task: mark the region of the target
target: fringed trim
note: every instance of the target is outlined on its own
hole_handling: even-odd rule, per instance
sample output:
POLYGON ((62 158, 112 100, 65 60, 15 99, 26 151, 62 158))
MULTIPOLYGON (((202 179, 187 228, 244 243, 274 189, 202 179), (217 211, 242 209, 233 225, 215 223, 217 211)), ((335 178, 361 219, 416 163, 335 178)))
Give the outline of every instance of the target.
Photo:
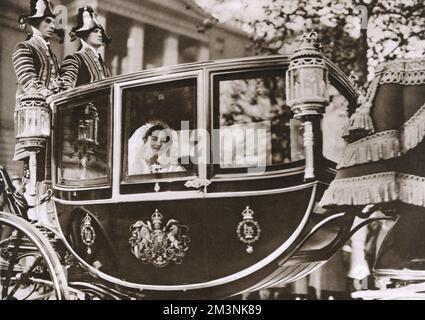
POLYGON ((394 201, 398 199, 398 186, 396 180, 396 172, 386 172, 376 174, 344 179, 337 179, 333 181, 325 192, 319 204, 320 206, 325 207, 349 205, 364 205, 381 203, 394 201))
POLYGON ((405 72, 395 72, 389 71, 383 74, 380 84, 393 83, 404 85, 416 85, 425 84, 425 70, 421 70, 423 71, 405 72))
POLYGON ((362 96, 359 97, 359 106, 354 114, 350 118, 348 124, 343 133, 343 137, 346 141, 350 142, 374 133, 374 129, 373 122, 370 116, 370 111, 374 102, 378 87, 380 84, 389 83, 396 83, 404 85, 414 85, 425 84, 425 61, 424 57, 419 59, 402 59, 381 64, 376 69, 376 74, 367 92, 366 97, 362 96))
POLYGON ((343 155, 336 169, 338 169, 375 161, 390 159, 401 155, 414 148, 425 139, 425 104, 398 130, 389 130, 370 135, 350 143, 346 147, 343 155))
POLYGON ((419 206, 425 207, 425 178, 417 176, 405 174, 398 174, 398 180, 400 192, 400 200, 406 203, 414 205, 419 206))
POLYGON ((409 120, 405 122, 401 129, 401 137, 402 151, 405 152, 415 147, 424 139, 425 135, 425 103, 409 120))
POLYGON ((425 59, 410 59, 398 60, 386 63, 381 66, 380 70, 382 70, 382 76, 379 84, 390 83, 395 83, 405 85, 414 85, 425 84, 425 59))
POLYGON ((365 163, 394 158, 400 155, 400 151, 399 134, 397 130, 390 130, 388 131, 383 131, 354 142, 347 145, 341 160, 337 167, 337 169, 365 163))
POLYGON ((417 206, 425 207, 425 177, 407 174, 392 172, 386 172, 345 179, 337 179, 333 181, 325 192, 319 204, 322 207, 344 206, 351 205, 364 205, 384 203, 399 200, 405 203, 417 206))

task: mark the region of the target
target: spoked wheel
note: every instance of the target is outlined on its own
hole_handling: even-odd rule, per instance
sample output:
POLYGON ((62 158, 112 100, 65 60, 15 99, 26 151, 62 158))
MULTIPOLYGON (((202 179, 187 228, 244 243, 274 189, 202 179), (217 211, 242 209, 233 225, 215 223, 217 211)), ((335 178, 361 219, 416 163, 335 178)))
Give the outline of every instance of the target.
POLYGON ((52 246, 43 234, 27 221, 17 216, 6 213, 0 212, 0 298, 3 300, 39 300, 52 299, 61 300, 69 298, 67 282, 65 274, 59 259, 52 246))
POLYGON ((102 286, 90 283, 84 282, 71 282, 69 285, 70 294, 76 296, 75 300, 112 300, 131 299, 131 298, 110 288, 105 288, 102 286))

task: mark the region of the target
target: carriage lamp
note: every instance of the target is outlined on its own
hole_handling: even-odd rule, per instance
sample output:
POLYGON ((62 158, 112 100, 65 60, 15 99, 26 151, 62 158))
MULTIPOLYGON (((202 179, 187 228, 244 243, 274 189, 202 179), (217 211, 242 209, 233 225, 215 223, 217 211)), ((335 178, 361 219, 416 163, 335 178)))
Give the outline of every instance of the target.
POLYGON ((16 138, 18 146, 18 150, 22 150, 22 153, 29 153, 29 193, 32 197, 36 195, 37 171, 37 153, 44 152, 48 140, 50 136, 51 124, 51 113, 44 97, 36 92, 30 92, 19 97, 16 110, 14 116, 16 132, 16 138))
POLYGON ((321 45, 317 33, 314 31, 303 35, 300 46, 295 51, 290 60, 290 64, 286 76, 286 89, 287 103, 293 113, 295 118, 299 119, 303 122, 304 136, 304 147, 306 163, 304 180, 309 180, 314 179, 316 175, 315 171, 318 166, 318 162, 321 157, 322 148, 320 124, 322 115, 325 111, 325 107, 329 104, 328 81, 328 70, 320 49, 321 45))
POLYGON ((79 158, 80 162, 81 176, 82 179, 86 178, 87 163, 91 160, 91 158, 94 154, 96 147, 98 144, 98 126, 99 118, 98 113, 96 107, 92 103, 88 103, 84 108, 84 112, 78 124, 78 130, 77 145, 79 158))

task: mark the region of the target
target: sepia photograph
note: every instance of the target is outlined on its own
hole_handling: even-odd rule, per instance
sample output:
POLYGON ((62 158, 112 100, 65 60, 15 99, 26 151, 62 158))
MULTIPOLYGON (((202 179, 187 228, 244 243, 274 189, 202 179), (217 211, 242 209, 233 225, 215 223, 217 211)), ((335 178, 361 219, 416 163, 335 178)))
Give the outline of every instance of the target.
POLYGON ((151 300, 165 302, 158 314, 166 316, 247 315, 264 317, 263 300, 425 300, 425 1, 417 0, 0 0, 0 300, 151 300), (217 301, 208 305, 184 304, 180 301, 217 301))

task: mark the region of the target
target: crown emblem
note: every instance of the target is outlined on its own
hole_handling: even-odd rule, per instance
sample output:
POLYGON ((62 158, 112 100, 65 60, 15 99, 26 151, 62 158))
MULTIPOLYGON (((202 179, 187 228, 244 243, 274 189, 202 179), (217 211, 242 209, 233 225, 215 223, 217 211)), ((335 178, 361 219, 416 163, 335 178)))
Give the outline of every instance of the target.
POLYGON ((254 211, 248 206, 246 206, 246 209, 242 212, 243 220, 253 219, 254 211))
POLYGON ((152 214, 151 218, 154 225, 157 224, 162 224, 163 215, 158 211, 158 210, 157 208, 153 214, 152 214))
POLYGON ((91 218, 87 213, 86 216, 84 218, 84 223, 85 227, 87 225, 91 225, 91 218))

